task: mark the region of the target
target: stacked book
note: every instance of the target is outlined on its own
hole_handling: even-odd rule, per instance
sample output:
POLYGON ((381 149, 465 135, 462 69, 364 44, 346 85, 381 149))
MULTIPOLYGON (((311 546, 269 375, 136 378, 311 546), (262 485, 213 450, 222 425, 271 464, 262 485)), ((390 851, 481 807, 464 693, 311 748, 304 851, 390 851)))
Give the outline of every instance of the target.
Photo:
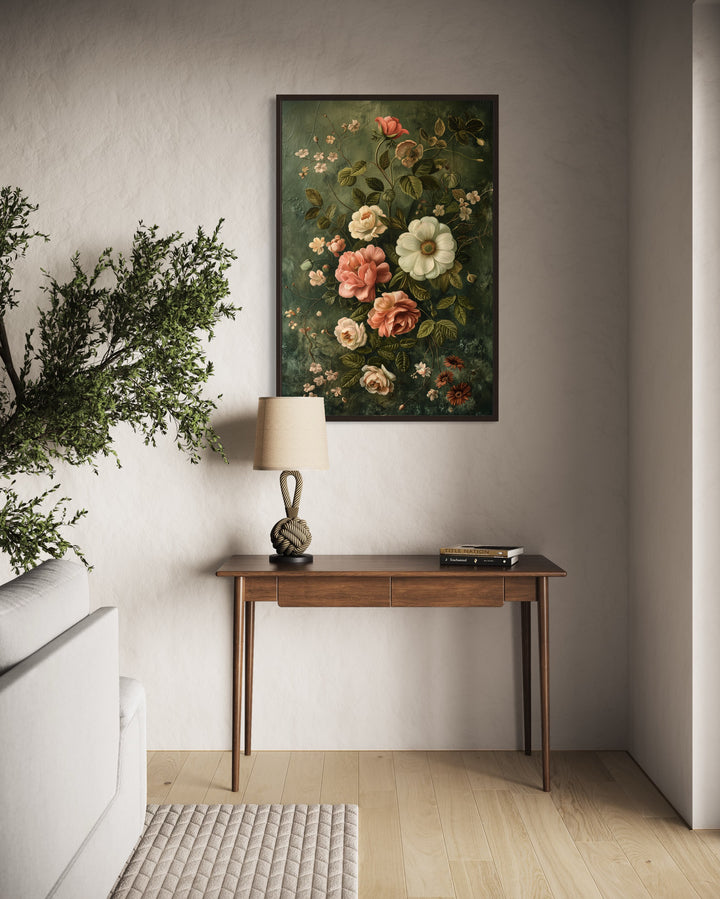
POLYGON ((524 551, 524 547, 463 544, 459 544, 440 548, 440 564, 452 566, 509 568, 517 562, 520 556, 524 551))

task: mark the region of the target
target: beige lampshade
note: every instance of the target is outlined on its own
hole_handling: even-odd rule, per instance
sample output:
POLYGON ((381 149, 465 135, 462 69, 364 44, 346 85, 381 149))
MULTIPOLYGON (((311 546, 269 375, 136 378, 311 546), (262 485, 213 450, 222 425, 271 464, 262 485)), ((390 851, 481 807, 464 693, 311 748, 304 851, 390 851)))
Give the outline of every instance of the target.
POLYGON ((254 469, 261 470, 329 469, 324 402, 323 397, 261 397, 258 401, 258 409, 254 463, 254 469))

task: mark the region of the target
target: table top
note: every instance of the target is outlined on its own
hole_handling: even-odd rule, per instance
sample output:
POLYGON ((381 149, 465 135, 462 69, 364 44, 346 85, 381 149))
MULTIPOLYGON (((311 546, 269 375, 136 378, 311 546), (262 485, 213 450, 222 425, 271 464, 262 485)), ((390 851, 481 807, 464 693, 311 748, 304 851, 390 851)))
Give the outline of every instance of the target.
POLYGON ((466 577, 471 578, 496 577, 549 577, 566 576, 566 571, 541 555, 521 555, 517 563, 510 567, 471 567, 440 565, 438 555, 410 555, 336 555, 314 556, 314 561, 308 564, 286 563, 270 563, 268 555, 236 555, 225 560, 216 572, 216 576, 237 577, 274 577, 333 576, 342 575, 347 577, 372 575, 395 577, 466 577))

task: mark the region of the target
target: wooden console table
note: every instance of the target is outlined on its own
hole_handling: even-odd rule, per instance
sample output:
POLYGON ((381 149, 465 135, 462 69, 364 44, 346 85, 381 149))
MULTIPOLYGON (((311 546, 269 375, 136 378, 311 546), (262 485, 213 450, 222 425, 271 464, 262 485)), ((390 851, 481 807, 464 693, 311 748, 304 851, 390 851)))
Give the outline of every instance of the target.
POLYGON ((255 602, 276 602, 279 606, 350 607, 458 607, 500 607, 506 602, 518 602, 521 614, 524 745, 526 754, 531 754, 530 639, 530 603, 537 602, 538 618, 543 788, 550 791, 549 750, 549 633, 548 578, 567 574, 564 570, 542 556, 524 554, 513 568, 464 568, 440 566, 438 556, 379 556, 346 555, 342 556, 316 556, 312 564, 279 566, 270 563, 267 556, 233 556, 224 562, 215 574, 234 579, 232 772, 232 791, 238 791, 241 735, 243 657, 245 678, 244 706, 245 716, 244 750, 246 755, 251 754, 252 699, 255 602))

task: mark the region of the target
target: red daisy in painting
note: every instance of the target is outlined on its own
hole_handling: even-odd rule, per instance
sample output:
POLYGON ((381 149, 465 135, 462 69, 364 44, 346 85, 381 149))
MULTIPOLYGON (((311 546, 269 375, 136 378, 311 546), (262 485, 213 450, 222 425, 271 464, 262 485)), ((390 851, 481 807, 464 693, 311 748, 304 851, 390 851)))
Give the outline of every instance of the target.
POLYGON ((464 368, 465 364, 463 360, 458 357, 454 355, 449 355, 445 360, 445 366, 449 368, 454 368, 460 370, 464 368))
POLYGON ((447 398, 450 404, 454 406, 460 406, 467 402, 471 397, 472 393, 470 385, 466 382, 462 382, 452 386, 447 390, 447 398))
POLYGON ((448 385, 452 383, 454 379, 454 374, 450 371, 446 371, 439 374, 436 379, 436 387, 442 387, 448 385))

